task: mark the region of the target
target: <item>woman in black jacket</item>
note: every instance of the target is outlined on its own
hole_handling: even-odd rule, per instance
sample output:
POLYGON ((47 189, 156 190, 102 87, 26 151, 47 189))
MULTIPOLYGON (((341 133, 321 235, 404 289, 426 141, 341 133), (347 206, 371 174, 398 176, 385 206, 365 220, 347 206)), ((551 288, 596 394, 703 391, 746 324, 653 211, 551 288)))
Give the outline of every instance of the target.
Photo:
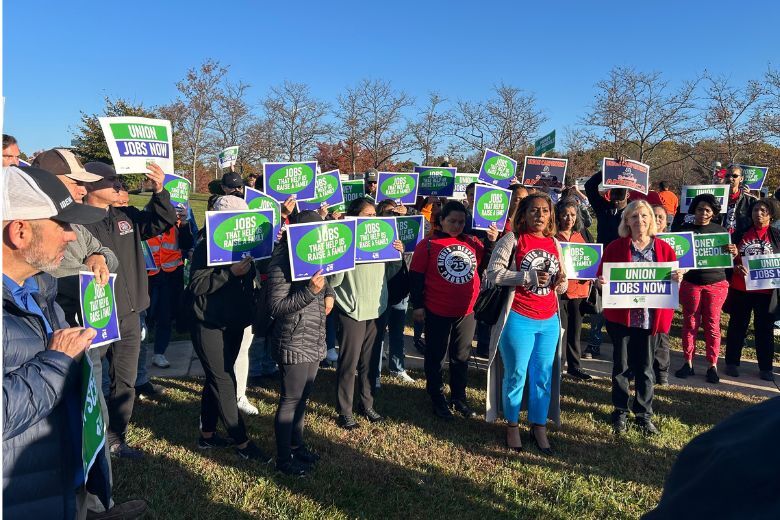
MULTIPOLYGON (((304 419, 307 399, 313 388, 319 365, 326 355, 326 317, 333 308, 334 294, 319 270, 309 281, 292 282, 288 246, 285 236, 274 250, 268 269, 267 290, 267 309, 273 322, 268 337, 269 347, 279 365, 281 377, 281 393, 274 424, 277 449, 277 469, 285 474, 304 475, 320 457, 308 449, 303 440, 304 419)), ((321 222, 321 217, 314 211, 305 211, 290 217, 290 224, 321 222)))
MULTIPOLYGON (((194 322, 192 328, 192 340, 194 349, 200 360, 205 374, 201 405, 201 433, 197 444, 200 449, 226 447, 234 443, 239 456, 246 459, 270 462, 271 458, 262 452, 247 436, 245 426, 237 405, 235 373, 233 367, 239 351, 244 330, 252 321, 254 314, 254 288, 255 270, 251 256, 231 265, 212 267, 207 266, 207 240, 203 239, 196 245, 191 266, 189 289, 193 297, 194 322), (217 420, 222 420, 230 439, 223 439, 216 434, 217 420)), ((247 209, 246 203, 238 197, 228 195, 215 200, 213 210, 234 210, 247 209)))

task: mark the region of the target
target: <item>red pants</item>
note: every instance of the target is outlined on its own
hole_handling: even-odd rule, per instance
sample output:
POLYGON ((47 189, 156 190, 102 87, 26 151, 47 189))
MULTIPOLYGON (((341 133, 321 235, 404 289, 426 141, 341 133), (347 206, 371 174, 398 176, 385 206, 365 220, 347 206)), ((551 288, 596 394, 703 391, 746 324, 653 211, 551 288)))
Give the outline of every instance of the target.
POLYGON ((706 349, 706 359, 712 365, 716 365, 720 349, 721 335, 720 322, 722 309, 728 293, 728 282, 724 280, 713 284, 705 285, 697 285, 683 280, 680 287, 679 295, 683 313, 682 336, 682 347, 686 361, 692 361, 694 356, 696 337, 699 327, 703 327, 706 349))

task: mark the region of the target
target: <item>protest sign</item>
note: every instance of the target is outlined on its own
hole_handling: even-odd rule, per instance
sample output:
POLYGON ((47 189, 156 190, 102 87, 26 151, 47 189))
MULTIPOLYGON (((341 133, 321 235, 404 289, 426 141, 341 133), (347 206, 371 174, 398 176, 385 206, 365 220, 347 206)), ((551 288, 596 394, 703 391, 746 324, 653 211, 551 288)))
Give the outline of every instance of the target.
POLYGON ((640 162, 626 159, 621 162, 611 158, 604 158, 602 162, 602 182, 608 188, 624 188, 642 193, 647 195, 649 184, 649 166, 640 162))
POLYGON ((357 199, 365 196, 365 184, 364 180, 352 180, 350 181, 342 181, 342 192, 343 190, 345 208, 348 208, 353 201, 357 199))
POLYGON ((721 206, 721 213, 726 213, 728 204, 729 192, 729 185, 686 185, 682 187, 680 199, 679 213, 687 213, 694 198, 701 194, 711 194, 717 199, 721 206))
POLYGON ((566 159, 525 156, 523 172, 521 182, 524 186, 541 187, 560 189, 564 188, 564 183, 568 160, 566 159))
POLYGON ((315 197, 316 184, 315 184, 317 165, 316 161, 310 162, 266 162, 263 166, 263 172, 264 192, 269 196, 282 203, 293 194, 297 200, 311 199, 315 197))
POLYGON ((319 223, 292 224, 287 227, 287 236, 292 279, 296 281, 309 279, 320 269, 324 276, 354 269, 355 265, 355 253, 356 219, 346 219, 336 221, 326 221, 319 223))
POLYGON ((656 236, 671 246, 675 252, 677 259, 678 265, 680 269, 692 269, 696 267, 696 261, 694 240, 694 236, 693 232, 677 232, 673 233, 658 233, 656 236))
POLYGON ((191 185, 190 181, 176 174, 165 173, 163 184, 165 189, 169 192, 171 202, 174 206, 179 208, 188 209, 189 205, 188 201, 191 190, 191 185))
POLYGON ((166 120, 137 117, 99 117, 99 121, 117 174, 129 174, 148 173, 147 164, 156 163, 166 173, 172 173, 174 169, 172 146, 172 134, 170 121, 166 120))
POLYGON ((273 222, 273 210, 258 210, 207 211, 205 221, 207 245, 207 266, 213 266, 226 265, 241 261, 244 257, 249 256, 256 260, 271 257, 275 237, 273 222))
POLYGON ((114 342, 121 339, 114 290, 116 274, 110 274, 108 283, 102 286, 98 285, 95 280, 95 275, 91 272, 79 271, 80 303, 83 327, 95 329, 97 333, 89 348, 97 347, 114 342))
POLYGON ((589 280, 596 279, 599 264, 601 260, 603 249, 602 244, 572 242, 560 242, 563 258, 563 263, 566 275, 568 279, 581 280, 589 280))
POLYGON ((603 275, 605 282, 602 288, 602 301, 604 309, 649 308, 660 308, 676 309, 678 305, 679 284, 672 280, 672 272, 678 268, 677 262, 668 262, 636 263, 627 262, 623 263, 603 263, 603 275))
POLYGON ((99 390, 94 377, 92 361, 88 355, 83 355, 81 362, 81 380, 82 418, 81 422, 82 430, 82 444, 81 448, 82 460, 82 467, 86 481, 91 467, 105 442, 106 425, 103 419, 101 402, 97 394, 99 390))
POLYGON ((239 146, 233 146, 225 148, 218 155, 219 168, 222 169, 232 168, 236 163, 238 158, 239 150, 239 146))
POLYGON ((540 138, 535 141, 535 148, 534 155, 540 155, 555 148, 555 138, 556 132, 554 129, 553 131, 540 138))
POLYGON ((479 178, 479 174, 467 173, 457 173, 455 177, 455 184, 452 199, 461 200, 466 198, 466 189, 469 184, 478 182, 479 178))
POLYGON ((146 271, 155 271, 159 269, 157 265, 147 242, 145 241, 141 241, 143 257, 144 257, 145 267, 146 271))
POLYGON ((263 193, 262 191, 249 187, 245 187, 244 198, 247 203, 249 209, 261 209, 265 210, 270 209, 273 211, 273 235, 275 239, 281 226, 281 207, 279 202, 263 193))
POLYGON ((722 233, 700 234, 694 235, 694 243, 696 263, 696 269, 733 268, 733 258, 727 247, 731 242, 731 234, 727 232, 722 233))
POLYGON ((517 162, 509 157, 492 150, 487 149, 484 154, 482 163, 478 175, 480 180, 488 184, 495 185, 504 188, 508 188, 512 179, 516 177, 517 167, 517 162))
POLYGON ((745 278, 746 291, 774 289, 780 287, 780 254, 768 254, 766 255, 755 255, 742 257, 742 261, 743 265, 748 272, 745 278))
POLYGON ((411 215, 409 216, 402 216, 396 217, 398 234, 399 239, 403 242, 405 252, 413 252, 417 244, 423 239, 425 232, 424 217, 421 215, 411 215))
POLYGON ((387 199, 393 200, 397 203, 404 204, 414 204, 416 201, 419 183, 419 175, 416 173, 405 173, 379 172, 378 178, 376 202, 380 202, 387 199))
POLYGON ((316 175, 315 190, 315 196, 311 199, 297 201, 298 211, 315 210, 319 210, 322 206, 327 206, 329 212, 345 212, 344 197, 339 170, 333 170, 328 172, 323 173, 316 175))
POLYGON ((474 203, 474 208, 472 220, 472 228, 485 230, 489 229, 491 224, 495 224, 499 231, 503 230, 507 219, 512 192, 501 188, 479 184, 475 186, 474 203))
POLYGON ((768 167, 741 165, 734 165, 742 168, 743 178, 743 184, 747 186, 751 190, 761 190, 767 175, 768 167))
POLYGON ((418 195, 423 196, 440 196, 451 197, 454 192, 455 177, 457 172, 457 168, 451 167, 415 166, 414 170, 419 176, 419 182, 418 195))
POLYGON ((356 246, 355 263, 397 261, 401 258, 401 253, 393 247, 393 241, 399 237, 395 217, 358 217, 356 227, 356 246))

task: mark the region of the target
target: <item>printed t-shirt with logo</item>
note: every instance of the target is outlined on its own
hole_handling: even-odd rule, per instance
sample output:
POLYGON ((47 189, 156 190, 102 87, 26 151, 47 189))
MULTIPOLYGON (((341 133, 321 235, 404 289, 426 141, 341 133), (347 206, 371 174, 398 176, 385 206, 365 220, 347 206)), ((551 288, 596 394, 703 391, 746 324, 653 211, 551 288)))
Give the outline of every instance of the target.
POLYGON ((517 286, 512 306, 512 310, 526 317, 534 319, 548 319, 555 315, 558 309, 557 297, 553 289, 558 275, 562 269, 555 241, 552 237, 539 237, 525 233, 519 235, 516 253, 516 265, 518 271, 545 271, 551 275, 545 285, 517 286))
MULTIPOLYGON (((769 227, 759 229, 755 227, 751 227, 744 235, 737 246, 739 256, 735 262, 735 266, 741 263, 741 257, 757 255, 772 254, 774 253, 772 245, 769 239, 769 227)), ((745 278, 735 270, 732 275, 731 286, 735 289, 741 291, 746 291, 745 278)), ((772 289, 760 290, 750 291, 751 293, 766 294, 772 294, 772 289)))
POLYGON ((728 203, 726 216, 724 220, 724 226, 728 231, 729 233, 733 233, 736 228, 736 204, 741 194, 739 190, 735 193, 730 193, 728 203))
POLYGON ((436 231, 433 236, 420 242, 416 247, 409 270, 424 274, 424 304, 426 309, 437 315, 445 317, 458 317, 465 316, 473 312, 473 307, 479 293, 480 281, 477 270, 483 256, 484 245, 474 236, 461 234, 455 238, 436 231))

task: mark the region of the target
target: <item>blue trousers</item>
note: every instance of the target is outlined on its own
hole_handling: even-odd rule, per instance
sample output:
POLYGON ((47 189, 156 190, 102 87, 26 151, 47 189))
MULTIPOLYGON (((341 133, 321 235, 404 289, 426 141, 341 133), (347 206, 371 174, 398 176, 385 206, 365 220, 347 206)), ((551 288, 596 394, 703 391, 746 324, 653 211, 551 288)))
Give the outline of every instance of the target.
POLYGON ((545 320, 537 320, 523 316, 511 310, 507 321, 503 329, 499 343, 499 348, 504 366, 504 375, 502 385, 504 416, 509 423, 517 424, 526 380, 529 380, 528 403, 528 419, 531 424, 546 425, 551 396, 551 384, 554 359, 557 351, 560 331, 560 324, 557 314, 545 320))

